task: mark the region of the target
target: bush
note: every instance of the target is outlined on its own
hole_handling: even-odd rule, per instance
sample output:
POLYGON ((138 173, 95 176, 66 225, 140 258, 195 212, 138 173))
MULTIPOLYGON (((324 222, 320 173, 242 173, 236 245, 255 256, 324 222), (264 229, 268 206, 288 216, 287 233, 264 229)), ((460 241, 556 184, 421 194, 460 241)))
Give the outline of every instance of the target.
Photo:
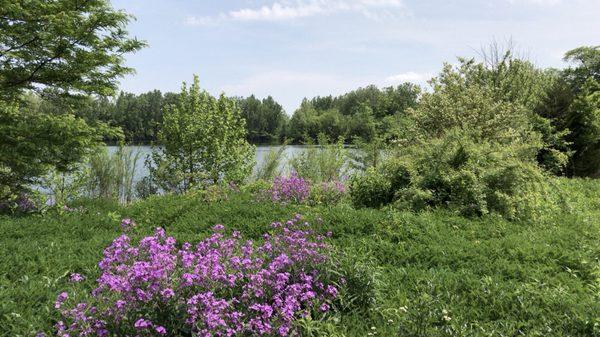
POLYGON ((273 185, 271 182, 263 180, 255 180, 241 186, 241 191, 243 192, 247 192, 254 195, 255 194, 262 194, 269 191, 272 187, 273 185))
POLYGON ((453 133, 443 138, 406 149, 404 155, 390 159, 377 170, 369 170, 363 175, 355 177, 351 186, 351 194, 354 205, 368 207, 377 207, 394 202, 396 206, 402 209, 420 210, 437 207, 447 208, 465 216, 476 216, 492 213, 496 213, 509 219, 521 218, 526 219, 535 218, 540 204, 547 201, 544 195, 549 193, 546 178, 532 160, 527 160, 528 155, 535 155, 529 148, 517 145, 507 146, 489 142, 477 142, 470 138, 453 133))
POLYGON ((312 204, 334 205, 340 202, 346 195, 347 189, 343 182, 337 181, 332 181, 328 182, 324 182, 312 186, 310 192, 310 200, 312 204))
POLYGON ((356 175, 351 178, 350 185, 350 196, 355 207, 368 207, 377 208, 390 203, 393 199, 393 192, 391 188, 391 182, 381 171, 374 168, 369 168, 364 174, 356 175))
MULTIPOLYGON (((76 286, 72 293, 62 292, 54 303, 62 318, 56 325, 59 336, 158 335, 181 336, 197 335, 208 336, 257 335, 298 335, 294 322, 303 317, 317 319, 325 312, 329 311, 331 302, 336 299, 338 290, 321 270, 330 258, 324 253, 330 248, 324 241, 324 237, 315 234, 298 215, 284 224, 276 222, 272 224, 274 234, 265 234, 263 244, 242 240, 241 233, 233 232, 230 237, 224 234, 224 226, 218 225, 213 228, 213 234, 196 245, 185 242, 178 250, 175 238, 166 236, 164 229, 157 228, 154 235, 142 238, 136 245, 126 233, 119 236, 105 249, 103 258, 99 264, 102 273, 98 279, 98 286, 89 294, 79 294, 76 286)), ((123 229, 129 233, 135 224, 127 218, 123 223, 123 229)), ((84 278, 77 274, 70 278, 76 283, 84 278)))
POLYGON ((240 184, 250 176, 254 162, 254 148, 246 140, 245 122, 234 100, 222 94, 217 98, 200 89, 198 77, 194 75, 194 81, 189 88, 184 84, 175 104, 165 106, 161 128, 158 134, 158 146, 153 148, 152 155, 147 159, 146 164, 154 183, 167 192, 183 193, 195 189, 200 189, 209 184, 233 181, 240 184))

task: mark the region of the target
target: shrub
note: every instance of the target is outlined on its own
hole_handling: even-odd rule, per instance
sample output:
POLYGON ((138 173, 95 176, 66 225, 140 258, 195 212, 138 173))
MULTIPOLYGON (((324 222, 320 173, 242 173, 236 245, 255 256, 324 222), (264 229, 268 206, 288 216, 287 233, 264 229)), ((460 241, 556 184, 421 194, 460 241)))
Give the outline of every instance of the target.
POLYGON ((145 199, 153 195, 155 195, 159 193, 158 188, 153 182, 151 178, 152 177, 146 176, 139 180, 135 185, 135 193, 137 197, 141 199, 145 199))
POLYGON ((312 186, 310 192, 310 199, 311 203, 316 204, 334 205, 341 201, 345 197, 347 189, 343 182, 337 181, 331 181, 329 182, 324 182, 312 186))
POLYGON ((393 193, 390 180, 386 178, 381 171, 374 168, 368 168, 364 174, 355 175, 351 178, 350 187, 350 194, 353 204, 357 207, 370 207, 377 208, 390 203, 393 199, 393 193))
POLYGON ((275 178, 272 186, 269 192, 270 192, 271 200, 278 202, 287 202, 302 203, 309 197, 310 191, 310 183, 306 180, 298 176, 296 172, 292 172, 289 177, 281 176, 275 178))
POLYGON ((247 192, 251 194, 262 194, 269 191, 273 185, 271 182, 263 180, 257 180, 250 182, 241 186, 242 193, 243 192, 247 192))
MULTIPOLYGON (((187 336, 278 335, 283 336, 298 335, 294 322, 303 317, 317 318, 330 309, 330 304, 337 296, 338 290, 321 270, 330 258, 324 252, 330 248, 324 241, 324 237, 315 234, 298 214, 294 219, 284 223, 272 223, 274 234, 265 234, 263 244, 244 241, 238 231, 226 236, 222 225, 215 225, 213 234, 196 245, 185 242, 178 250, 174 237, 167 237, 163 229, 157 228, 154 235, 142 238, 136 245, 126 233, 119 236, 105 249, 103 258, 99 264, 102 273, 98 280, 98 286, 89 294, 78 295, 77 291, 61 293, 54 304, 63 318, 55 325, 59 336, 114 335, 118 336, 149 335, 187 336)), ((131 230, 132 221, 128 220, 125 228, 131 230)))
POLYGON ((351 186, 351 194, 354 204, 358 206, 377 207, 394 201, 396 206, 403 209, 420 210, 435 207, 447 208, 467 216, 476 216, 491 213, 496 213, 510 219, 521 218, 535 218, 539 204, 547 201, 545 195, 549 193, 545 177, 533 160, 527 160, 528 156, 535 157, 535 152, 526 146, 514 145, 507 146, 496 143, 477 141, 454 132, 445 137, 405 149, 405 154, 399 157, 390 159, 378 170, 369 170, 363 175, 355 177, 351 186))

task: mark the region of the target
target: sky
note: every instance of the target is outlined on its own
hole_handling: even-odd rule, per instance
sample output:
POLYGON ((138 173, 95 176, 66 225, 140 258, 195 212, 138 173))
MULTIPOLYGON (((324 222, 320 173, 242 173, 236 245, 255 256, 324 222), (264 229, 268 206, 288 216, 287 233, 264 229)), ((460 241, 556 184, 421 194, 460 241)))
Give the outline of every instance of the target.
POLYGON ((112 0, 113 6, 137 17, 127 26, 130 34, 147 42, 149 47, 125 57, 127 65, 136 69, 136 74, 127 76, 121 80, 120 90, 137 93, 158 89, 162 91, 179 91, 182 81, 190 82, 196 73, 200 78, 201 87, 214 94, 224 92, 230 96, 248 96, 253 94, 260 98, 271 95, 283 106, 288 114, 292 114, 304 97, 336 95, 371 84, 389 86, 408 81, 423 85, 440 70, 444 62, 455 63, 458 56, 477 57, 480 49, 494 41, 504 45, 511 39, 519 52, 540 67, 564 67, 563 54, 580 45, 600 45, 600 0, 277 0, 112 0))

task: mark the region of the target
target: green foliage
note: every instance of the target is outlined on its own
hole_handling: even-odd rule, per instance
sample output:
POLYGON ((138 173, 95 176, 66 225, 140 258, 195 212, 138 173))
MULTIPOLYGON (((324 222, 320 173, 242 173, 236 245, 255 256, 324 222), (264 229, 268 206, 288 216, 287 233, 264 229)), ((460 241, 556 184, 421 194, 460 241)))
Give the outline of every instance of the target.
POLYGON ((258 179, 260 180, 255 180, 251 181, 246 184, 242 185, 240 188, 242 191, 262 198, 262 199, 267 198, 266 193, 274 184, 270 181, 262 180, 258 179), (264 196, 261 194, 265 194, 264 196))
POLYGON ((440 137, 454 129, 463 130, 482 140, 501 142, 527 142, 531 137, 532 128, 529 122, 529 112, 523 105, 496 97, 497 88, 478 82, 477 78, 483 70, 481 64, 476 64, 472 61, 461 60, 460 65, 456 67, 446 64, 438 77, 432 79, 431 83, 433 91, 423 94, 418 106, 409 112, 415 121, 416 128, 414 138, 427 139, 433 137, 440 137))
POLYGON ((573 173, 578 176, 583 176, 600 177, 600 83, 590 78, 585 83, 582 88, 580 93, 576 96, 570 107, 570 112, 567 122, 569 127, 572 131, 569 138, 572 140, 574 153, 573 158, 573 173))
POLYGON ((38 0, 19 2, 4 0, 0 2, 0 29, 2 33, 0 37, 0 62, 3 66, 0 70, 0 97, 17 97, 25 89, 33 89, 40 86, 58 89, 64 92, 111 94, 115 91, 118 77, 132 72, 132 69, 124 66, 124 54, 136 51, 143 47, 144 43, 128 36, 126 26, 131 19, 129 15, 121 11, 115 11, 108 0, 93 0, 84 2, 73 0, 46 1, 38 0))
POLYGON ((304 140, 307 136, 313 139, 317 138, 320 133, 324 133, 331 139, 337 139, 342 136, 347 139, 360 138, 366 141, 373 139, 378 133, 385 134, 395 126, 394 116, 404 116, 408 109, 416 106, 420 91, 419 87, 409 83, 405 83, 396 87, 388 87, 380 89, 373 85, 358 89, 337 97, 328 96, 324 97, 316 97, 310 100, 305 99, 290 120, 288 128, 288 137, 297 142, 304 140))
POLYGON ((536 108, 536 112, 540 115, 551 120, 550 128, 556 130, 556 134, 560 134, 562 139, 550 138, 549 142, 555 144, 552 148, 571 155, 565 169, 560 172, 572 176, 597 176, 600 171, 600 163, 597 159, 599 152, 597 125, 598 117, 598 104, 597 93, 600 89, 597 83, 600 83, 600 47, 589 47, 585 46, 566 52, 565 60, 575 65, 554 74, 556 78, 549 89, 545 98, 536 108))
POLYGON ((81 119, 69 114, 61 114, 57 115, 42 113, 28 106, 20 107, 16 104, 6 104, 0 101, 0 186, 2 186, 2 201, 26 191, 30 184, 38 183, 43 176, 52 171, 63 174, 78 170, 78 166, 101 142, 103 134, 115 134, 104 125, 90 126, 81 119))
POLYGON ((353 169, 363 171, 370 167, 378 167, 384 159, 385 155, 385 151, 388 147, 387 143, 381 136, 375 136, 370 141, 366 141, 360 138, 355 138, 353 142, 354 148, 353 150, 348 152, 350 159, 349 164, 353 169))
POLYGON ((345 200, 347 195, 346 191, 346 187, 343 182, 337 181, 331 181, 329 182, 323 182, 318 184, 314 184, 310 186, 309 202, 312 204, 321 205, 333 206, 345 200))
POLYGON ((281 141, 285 133, 288 117, 280 104, 275 101, 271 96, 260 100, 252 96, 245 98, 239 98, 237 103, 240 108, 242 117, 246 120, 247 140, 252 143, 272 143, 281 141))
POLYGON ((67 173, 54 170, 50 171, 46 176, 42 177, 39 185, 47 191, 48 196, 52 202, 50 204, 63 207, 74 200, 81 198, 85 196, 89 185, 90 173, 89 167, 84 164, 78 169, 67 173))
POLYGON ((570 67, 564 70, 563 75, 565 79, 570 85, 575 94, 579 94, 584 87, 589 78, 597 82, 600 82, 600 46, 581 46, 583 47, 576 48, 565 53, 564 60, 577 65, 576 67, 570 67))
POLYGON ((557 122, 553 113, 547 111, 559 101, 564 101, 564 95, 556 95, 562 91, 562 82, 555 72, 538 69, 530 62, 516 57, 510 47, 505 52, 493 43, 489 49, 482 52, 482 62, 477 62, 473 59, 459 59, 459 65, 455 67, 446 65, 438 77, 431 81, 433 91, 424 94, 417 108, 410 111, 415 123, 407 125, 413 131, 404 139, 404 143, 409 143, 416 138, 442 137, 447 131, 458 128, 483 140, 506 143, 535 143, 540 142, 537 157, 539 165, 554 174, 563 174, 572 153, 567 139, 569 132, 557 122))
POLYGON ((100 150, 90 157, 87 182, 88 196, 96 198, 114 199, 126 203, 131 202, 135 196, 135 186, 133 182, 135 175, 137 163, 140 157, 140 153, 129 147, 120 146, 116 152, 111 154, 105 149, 100 150))
POLYGON ((367 169, 365 173, 360 175, 352 175, 350 182, 350 197, 351 195, 353 205, 357 207, 370 207, 377 208, 392 202, 394 194, 391 188, 391 182, 385 177, 383 173, 372 167, 367 169))
POLYGON ((389 159, 379 170, 372 169, 354 179, 351 189, 354 204, 358 206, 378 207, 394 201, 396 206, 402 209, 421 210, 429 208, 446 208, 465 216, 478 216, 490 213, 498 214, 508 219, 536 219, 540 214, 540 204, 551 204, 552 200, 545 199, 550 190, 546 182, 546 178, 533 161, 536 150, 520 144, 508 145, 491 142, 485 142, 457 133, 450 133, 445 137, 404 149, 405 155, 389 159))
POLYGON ((159 192, 158 188, 153 182, 151 176, 146 176, 136 182, 135 187, 135 193, 136 197, 141 199, 145 199, 153 195, 157 195, 159 192))
POLYGON ((343 138, 339 138, 336 142, 332 143, 324 134, 319 134, 316 146, 309 137, 307 141, 309 146, 303 151, 297 154, 290 159, 289 163, 293 171, 297 173, 299 177, 307 179, 314 183, 326 181, 338 181, 342 179, 346 173, 347 151, 344 147, 343 138))
POLYGON ((263 162, 257 169, 254 175, 254 180, 272 180, 276 176, 281 174, 282 159, 284 159, 284 153, 287 147, 286 143, 285 143, 277 148, 271 148, 267 154, 263 162))
POLYGON ((200 187, 206 183, 216 183, 222 180, 240 182, 248 177, 252 170, 254 150, 245 139, 246 133, 244 122, 234 101, 222 95, 217 99, 200 90, 198 77, 194 75, 194 82, 188 90, 184 83, 176 105, 169 106, 164 113, 162 128, 159 133, 160 148, 155 148, 148 166, 155 183, 165 191, 183 192, 200 187))
POLYGON ((258 241, 270 222, 284 220, 299 212, 321 233, 332 231, 334 263, 346 280, 333 311, 321 321, 303 322, 313 335, 344 336, 366 336, 370 333, 382 336, 493 336, 500 335, 555 336, 595 336, 600 332, 595 324, 600 305, 597 289, 599 264, 597 260, 600 238, 600 205, 596 197, 600 192, 598 180, 558 179, 558 191, 571 206, 571 213, 556 212, 548 208, 548 219, 534 223, 510 222, 494 217, 468 219, 439 211, 415 213, 393 210, 353 209, 344 203, 333 206, 283 205, 256 201, 253 195, 242 192, 220 202, 208 203, 199 195, 157 196, 125 206, 102 200, 83 201, 70 205, 78 211, 37 214, 15 217, 0 216, 0 253, 4 258, 0 260, 0 324, 3 336, 31 336, 40 331, 50 334, 58 317, 53 309, 56 294, 70 287, 68 280, 70 273, 81 273, 88 278, 81 284, 90 291, 99 272, 97 265, 101 250, 120 234, 119 223, 121 218, 128 217, 134 219, 141 234, 150 234, 157 225, 179 240, 198 240, 209 235, 211 227, 218 223, 227 224, 227 231, 239 230, 244 236, 258 241))

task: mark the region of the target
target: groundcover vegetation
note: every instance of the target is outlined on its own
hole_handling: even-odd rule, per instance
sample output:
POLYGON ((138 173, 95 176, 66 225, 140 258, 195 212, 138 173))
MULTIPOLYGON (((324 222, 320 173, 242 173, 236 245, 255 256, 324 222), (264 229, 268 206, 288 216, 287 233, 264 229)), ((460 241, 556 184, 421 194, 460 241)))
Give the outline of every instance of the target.
POLYGON ((295 320, 291 328, 302 335, 355 336, 377 335, 384 336, 599 336, 600 290, 600 222, 600 183, 592 180, 555 180, 555 185, 562 195, 565 209, 537 222, 507 221, 495 216, 466 219, 442 210, 417 213, 396 210, 391 207, 380 209, 355 209, 343 202, 333 206, 318 206, 283 204, 259 199, 246 192, 240 192, 220 201, 208 201, 196 194, 154 197, 125 206, 111 202, 81 201, 65 210, 52 210, 43 215, 6 216, 0 218, 0 324, 1 336, 31 336, 41 332, 52 335, 61 316, 55 308, 57 296, 64 291, 90 292, 99 285, 96 281, 103 271, 97 266, 103 257, 103 250, 122 233, 121 220, 128 217, 136 223, 135 232, 141 236, 151 236, 158 227, 180 244, 186 242, 197 243, 210 237, 216 224, 224 224, 223 234, 228 236, 237 231, 245 238, 262 245, 265 233, 276 234, 272 222, 284 222, 299 213, 317 235, 333 234, 325 239, 332 266, 327 268, 331 281, 344 277, 335 298, 323 300, 332 308, 295 320))

